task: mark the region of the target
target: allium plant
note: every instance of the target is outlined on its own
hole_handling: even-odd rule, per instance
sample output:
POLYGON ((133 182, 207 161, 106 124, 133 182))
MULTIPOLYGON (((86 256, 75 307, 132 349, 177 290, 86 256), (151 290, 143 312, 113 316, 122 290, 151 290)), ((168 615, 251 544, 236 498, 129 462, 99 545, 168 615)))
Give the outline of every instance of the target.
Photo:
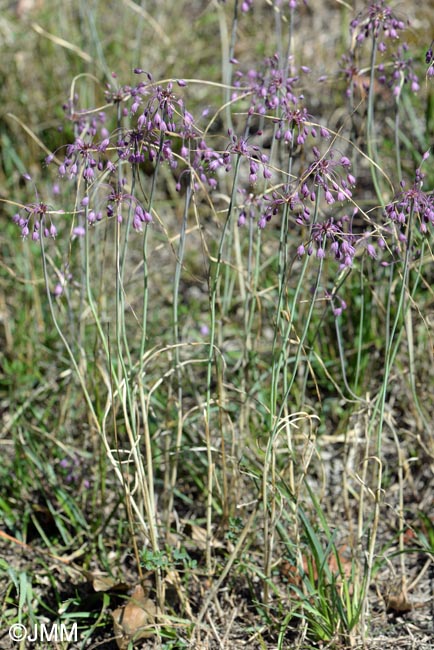
MULTIPOLYGON (((381 437, 386 391, 411 293, 409 268, 432 233, 434 210, 432 191, 425 189, 421 164, 409 186, 403 181, 399 156, 395 180, 381 168, 382 154, 377 143, 375 81, 390 86, 398 114, 403 92, 417 93, 421 86, 406 44, 399 41, 407 26, 384 1, 371 4, 351 22, 352 46, 344 61, 344 76, 350 89, 367 55, 369 64, 366 152, 316 117, 303 88, 312 75, 308 67, 296 65, 291 46, 293 15, 299 3, 274 2, 276 9, 288 12, 288 50, 268 56, 258 65, 236 60, 232 50, 223 65, 232 66, 229 106, 234 108, 229 120, 237 124, 215 137, 188 102, 190 83, 182 79, 155 81, 150 73, 136 67, 136 84, 119 86, 115 75, 104 91, 104 106, 80 108, 80 97, 74 90, 63 108, 75 134, 72 140, 46 158, 46 165, 56 171, 56 182, 72 200, 58 198, 26 204, 12 217, 22 235, 40 243, 48 299, 55 325, 69 354, 106 453, 123 488, 131 517, 156 555, 160 549, 163 521, 169 531, 184 433, 183 348, 179 309, 188 215, 197 213, 201 201, 215 208, 224 192, 228 200, 217 240, 209 242, 209 324, 201 326, 207 350, 199 360, 207 368, 201 403, 208 467, 203 483, 206 487, 206 565, 210 574, 213 522, 215 433, 226 417, 222 374, 225 361, 219 358, 234 285, 230 275, 233 254, 237 260, 237 278, 244 309, 243 348, 239 351, 242 395, 252 395, 258 387, 247 378, 252 349, 252 330, 261 284, 262 243, 277 229, 279 245, 272 343, 268 401, 265 407, 267 437, 256 509, 262 512, 264 546, 263 599, 268 605, 280 511, 277 447, 284 438, 288 453, 286 490, 298 501, 309 463, 297 466, 293 433, 299 419, 313 427, 305 402, 295 397, 302 369, 314 362, 315 343, 320 326, 313 315, 322 303, 336 321, 338 342, 341 346, 340 322, 350 306, 340 293, 351 272, 364 272, 363 264, 380 270, 396 271, 399 283, 398 306, 387 336, 383 385, 375 405, 376 456, 381 459, 381 437), (161 451, 167 453, 165 513, 159 511, 154 469, 155 444, 150 431, 151 397, 163 381, 148 384, 147 371, 155 358, 154 341, 148 339, 150 280, 149 240, 156 227, 166 228, 159 204, 168 175, 183 205, 173 284, 172 344, 159 353, 169 353, 173 364, 164 377, 176 377, 177 426, 173 439, 161 451), (106 389, 106 404, 99 410, 91 393, 89 372, 59 322, 64 289, 75 275, 65 262, 61 291, 58 278, 50 277, 45 239, 54 239, 67 256, 78 241, 81 306, 86 301, 96 327, 98 346, 95 361, 106 389), (141 306, 132 310, 140 341, 133 341, 127 314, 127 274, 140 246, 142 283, 141 306), (359 156, 369 162, 377 200, 361 203, 358 175, 353 161, 359 156), (112 247, 114 283, 98 270, 97 248, 107 239, 112 247), (114 314, 107 320, 106 301, 100 287, 113 291, 114 314), (384 178, 398 188, 386 201, 384 178), (61 210, 50 206, 61 199, 61 210), (247 249, 247 263, 241 260, 247 249)), ((369 573, 372 569, 381 501, 381 467, 375 482, 376 510, 367 548, 369 573)), ((239 430, 232 450, 240 455, 247 438, 252 409, 247 397, 241 407, 239 430)), ((344 373, 345 397, 365 403, 356 386, 350 386, 344 373)), ((164 604, 164 581, 160 569, 155 570, 159 606, 164 604)), ((256 2, 238 2, 242 17, 236 20, 248 20, 256 2)), ((431 47, 426 55, 427 77, 432 77, 433 58, 431 47)), ((222 511, 231 510, 237 491, 227 497, 222 511)), ((360 545, 364 533, 360 524, 360 545)))

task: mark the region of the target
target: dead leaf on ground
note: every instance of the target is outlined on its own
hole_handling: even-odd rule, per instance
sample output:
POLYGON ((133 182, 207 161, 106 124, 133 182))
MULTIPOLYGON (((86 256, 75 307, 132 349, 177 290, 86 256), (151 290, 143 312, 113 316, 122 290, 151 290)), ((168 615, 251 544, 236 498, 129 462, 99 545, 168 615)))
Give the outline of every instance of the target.
POLYGON ((118 608, 112 613, 114 630, 117 644, 120 650, 126 650, 130 642, 150 637, 155 634, 155 627, 158 618, 161 614, 160 610, 151 599, 146 596, 142 586, 137 584, 127 604, 118 608))
MULTIPOLYGON (((189 536, 190 540, 187 540, 186 541, 186 547, 191 546, 191 540, 195 542, 194 549, 205 550, 207 546, 207 536, 208 534, 206 529, 202 527, 192 523, 188 520, 185 527, 185 533, 189 536)), ((221 548, 225 545, 216 538, 212 538, 210 543, 212 548, 221 548)))
POLYGON ((406 594, 404 590, 403 590, 398 593, 393 595, 389 595, 386 599, 387 610, 392 612, 399 613, 406 613, 410 612, 413 608, 413 604, 409 601, 406 594))
POLYGON ((97 592, 118 591, 125 591, 128 589, 128 585, 123 582, 119 582, 108 576, 100 575, 102 576, 95 576, 92 582, 94 590, 97 592))

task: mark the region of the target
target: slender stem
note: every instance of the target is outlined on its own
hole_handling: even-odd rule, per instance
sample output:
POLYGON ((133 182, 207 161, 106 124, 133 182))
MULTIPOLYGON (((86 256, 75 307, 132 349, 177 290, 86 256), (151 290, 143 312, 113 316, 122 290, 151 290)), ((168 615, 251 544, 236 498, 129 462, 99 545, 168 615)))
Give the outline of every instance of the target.
POLYGON ((368 97, 367 128, 367 140, 368 154, 371 161, 370 167, 372 179, 376 193, 381 205, 384 207, 384 198, 379 183, 377 172, 377 163, 378 157, 376 141, 376 135, 374 113, 375 83, 375 68, 377 44, 375 33, 374 35, 372 43, 370 67, 370 81, 368 97))
POLYGON ((212 370, 213 365, 216 330, 216 307, 222 261, 223 247, 225 241, 225 237, 232 214, 235 203, 238 177, 241 160, 241 156, 238 154, 235 164, 233 186, 225 222, 220 240, 214 269, 210 267, 210 328, 210 338, 207 369, 207 394, 206 398, 207 408, 207 422, 210 423, 212 370))
MULTIPOLYGON (((272 553, 273 547, 273 536, 274 526, 270 525, 275 521, 272 518, 274 510, 273 502, 276 498, 275 491, 272 491, 271 504, 271 516, 268 514, 270 509, 270 501, 268 485, 268 468, 271 467, 272 483, 274 474, 275 454, 274 444, 281 420, 293 385, 296 377, 301 355, 310 324, 320 284, 323 264, 323 259, 320 258, 313 294, 310 299, 309 308, 302 333, 299 339, 292 372, 291 377, 284 389, 279 410, 276 412, 277 403, 273 403, 273 421, 270 422, 270 433, 265 454, 265 459, 263 468, 262 487, 262 497, 264 513, 264 603, 267 604, 269 597, 269 583, 271 576, 272 553)), ((277 390, 274 397, 277 400, 277 390)), ((285 345, 282 350, 286 352, 285 345)), ((279 369, 283 364, 279 363, 279 369)))
MULTIPOLYGON (((174 492, 176 483, 180 449, 181 449, 183 418, 183 402, 182 371, 180 353, 180 345, 181 339, 179 329, 179 298, 180 282, 185 250, 186 230, 192 192, 190 182, 186 190, 184 206, 184 211, 180 234, 174 279, 173 300, 173 329, 175 369, 177 380, 178 401, 177 428, 175 443, 172 452, 172 468, 168 493, 167 517, 168 521, 173 508, 174 492)), ((167 526, 167 535, 171 529, 167 526)))
POLYGON ((42 264, 47 297, 51 316, 56 330, 68 354, 80 384, 85 399, 94 423, 99 434, 101 431, 100 424, 94 408, 93 403, 75 357, 69 344, 57 320, 51 294, 49 284, 49 280, 46 261, 44 243, 44 237, 42 231, 40 234, 40 241, 42 264))
POLYGON ((361 362, 363 339, 363 332, 365 312, 364 278, 363 270, 364 262, 363 258, 361 262, 360 273, 360 292, 359 292, 361 303, 360 312, 359 327, 357 347, 356 367, 355 371, 354 388, 354 392, 358 393, 357 392, 359 381, 360 376, 361 362))
MULTIPOLYGON (((398 326, 405 313, 405 296, 408 291, 409 263, 413 221, 413 209, 412 207, 407 227, 407 237, 401 285, 396 312, 388 340, 388 344, 385 352, 384 373, 382 385, 372 416, 367 436, 370 438, 378 415, 377 433, 375 443, 375 454, 372 458, 376 465, 374 513, 367 554, 367 565, 366 584, 369 589, 374 563, 376 541, 381 512, 382 478, 383 465, 381 459, 386 397, 389 386, 390 377, 392 366, 400 345, 401 335, 397 335, 398 326)), ((367 604, 366 600, 364 610, 366 610, 367 604)))

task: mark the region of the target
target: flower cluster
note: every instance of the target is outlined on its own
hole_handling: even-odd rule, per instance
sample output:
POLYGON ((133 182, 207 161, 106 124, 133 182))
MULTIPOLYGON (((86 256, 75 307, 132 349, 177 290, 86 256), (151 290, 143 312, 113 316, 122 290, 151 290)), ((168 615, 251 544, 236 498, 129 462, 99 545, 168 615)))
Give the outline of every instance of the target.
MULTIPOLYGON (((416 218, 418 222, 419 229, 422 234, 427 234, 429 226, 434 226, 434 193, 423 191, 423 183, 424 175, 419 168, 416 172, 415 178, 411 186, 407 190, 404 182, 402 182, 402 190, 394 200, 386 206, 386 214, 389 219, 405 229, 411 217, 416 218)), ((426 153, 422 159, 426 160, 428 156, 426 153)))
MULTIPOLYGON (((355 235, 345 230, 345 224, 350 221, 348 215, 344 215, 342 218, 335 222, 334 218, 330 217, 321 222, 316 223, 312 226, 311 235, 312 241, 316 246, 316 256, 320 259, 325 257, 327 243, 330 247, 330 251, 336 260, 340 262, 343 267, 348 267, 352 266, 356 249, 355 245, 357 240, 355 235)), ((299 249, 298 254, 302 253, 299 249)))
POLYGON ((379 75, 378 80, 380 83, 389 85, 392 89, 393 95, 397 98, 401 94, 402 86, 407 83, 410 87, 412 92, 417 93, 420 89, 419 80, 413 69, 413 59, 405 57, 409 49, 407 44, 403 43, 392 55, 393 63, 392 71, 390 74, 388 67, 383 63, 379 64, 378 69, 379 75))
POLYGON ((49 218, 50 212, 47 204, 39 201, 25 205, 22 212, 14 214, 13 221, 20 227, 22 237, 27 238, 31 232, 32 240, 39 241, 41 234, 45 237, 50 238, 55 238, 57 234, 57 228, 49 218))
MULTIPOLYGON (((267 116, 267 122, 273 125, 273 137, 283 144, 296 147, 303 146, 308 137, 317 138, 318 134, 321 138, 327 139, 331 136, 325 127, 315 125, 304 103, 304 96, 296 91, 296 87, 302 75, 310 72, 308 68, 302 67, 299 73, 294 67, 292 57, 287 61, 281 62, 279 57, 276 53, 273 57, 266 58, 260 69, 251 69, 245 74, 240 71, 236 73, 235 85, 250 97, 249 115, 267 116)), ((240 94, 237 90, 233 95, 233 99, 238 98, 240 94)), ((261 130, 258 135, 262 134, 261 130)))
MULTIPOLYGON (((258 69, 252 68, 245 73, 239 70, 235 73, 234 85, 244 92, 248 92, 251 97, 251 110, 261 115, 265 115, 269 111, 274 111, 281 107, 291 110, 291 108, 298 105, 302 98, 294 89, 301 76, 293 65, 292 57, 287 61, 281 61, 277 53, 272 56, 266 58, 258 69)), ((305 74, 309 72, 309 68, 303 67, 300 71, 305 74)), ((237 99, 239 92, 233 93, 233 99, 237 99)))
POLYGON ((359 16, 352 20, 350 24, 352 32, 354 35, 356 43, 360 43, 372 36, 378 41, 377 45, 379 52, 385 52, 387 48, 385 40, 390 39, 394 40, 399 38, 399 32, 405 29, 405 22, 398 18, 394 15, 391 8, 382 0, 371 4, 367 9, 359 14, 359 16))
MULTIPOLYGON (((323 259, 329 255, 338 262, 341 269, 352 267, 358 250, 365 251, 373 259, 377 259, 379 252, 384 246, 384 240, 378 238, 375 246, 372 232, 355 232, 354 221, 359 209, 355 208, 351 215, 345 214, 336 220, 334 216, 326 216, 322 219, 316 221, 309 230, 310 234, 308 241, 299 245, 296 252, 299 257, 315 254, 318 259, 323 259)), ((296 221, 301 224, 301 218, 296 221)))
POLYGON ((313 201, 315 197, 316 188, 322 188, 327 205, 332 205, 335 201, 342 202, 351 199, 352 195, 351 188, 355 186, 356 180, 351 171, 351 163, 348 157, 338 154, 331 148, 326 155, 322 155, 315 145, 313 149, 315 160, 310 165, 304 175, 306 179, 302 186, 301 191, 304 197, 310 196, 313 201), (308 183, 310 179, 313 183, 313 188, 309 190, 308 183))
MULTIPOLYGON (((352 203, 352 190, 357 182, 351 171, 351 164, 348 158, 331 149, 323 156, 315 145, 313 148, 314 160, 301 175, 299 180, 290 184, 283 193, 274 190, 269 194, 265 193, 261 199, 241 189, 245 199, 239 214, 238 225, 243 226, 247 220, 247 216, 253 217, 259 213, 257 224, 262 230, 272 218, 277 215, 284 205, 287 205, 295 223, 302 226, 310 227, 312 219, 312 206, 317 205, 323 199, 328 207, 337 204, 352 203)), ((336 225, 333 219, 327 222, 327 234, 335 232, 336 225)), ((338 256, 335 250, 336 259, 347 258, 351 250, 340 250, 338 256)), ((268 179, 269 171, 264 166, 264 177, 268 179)), ((249 181, 256 180, 256 174, 252 180, 252 173, 249 181)), ((319 241, 319 237, 314 237, 314 241, 319 241)))

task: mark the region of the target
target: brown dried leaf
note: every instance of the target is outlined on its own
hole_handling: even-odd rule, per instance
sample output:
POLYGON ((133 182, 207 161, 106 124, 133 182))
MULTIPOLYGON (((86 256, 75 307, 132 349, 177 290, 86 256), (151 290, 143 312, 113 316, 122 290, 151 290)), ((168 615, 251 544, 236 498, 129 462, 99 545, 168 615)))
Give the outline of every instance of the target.
POLYGON ((127 584, 122 582, 118 582, 111 577, 102 575, 100 576, 95 576, 92 582, 94 590, 97 592, 118 591, 125 591, 129 588, 127 584))
MULTIPOLYGON (((207 546, 207 530, 204 528, 190 522, 188 522, 186 526, 186 534, 188 534, 191 540, 195 542, 194 548, 201 550, 205 550, 207 546)), ((222 542, 212 537, 211 544, 211 548, 221 548, 225 545, 222 542)), ((191 547, 191 543, 186 542, 188 543, 185 545, 191 547)))
POLYGON ((87 579, 91 582, 93 587, 96 592, 106 592, 110 591, 125 592, 130 588, 126 583, 120 581, 116 581, 114 578, 107 574, 97 571, 93 572, 89 571, 85 571, 84 573, 87 579))
POLYGON ((390 595, 386 599, 387 610, 397 613, 405 613, 410 612, 413 608, 412 602, 410 603, 404 590, 402 590, 398 594, 390 595))
POLYGON ((130 642, 145 638, 149 638, 155 634, 155 628, 156 620, 160 614, 160 610, 151 599, 147 598, 141 585, 137 585, 130 599, 126 605, 118 608, 112 613, 114 630, 118 647, 121 650, 126 650, 130 642))

